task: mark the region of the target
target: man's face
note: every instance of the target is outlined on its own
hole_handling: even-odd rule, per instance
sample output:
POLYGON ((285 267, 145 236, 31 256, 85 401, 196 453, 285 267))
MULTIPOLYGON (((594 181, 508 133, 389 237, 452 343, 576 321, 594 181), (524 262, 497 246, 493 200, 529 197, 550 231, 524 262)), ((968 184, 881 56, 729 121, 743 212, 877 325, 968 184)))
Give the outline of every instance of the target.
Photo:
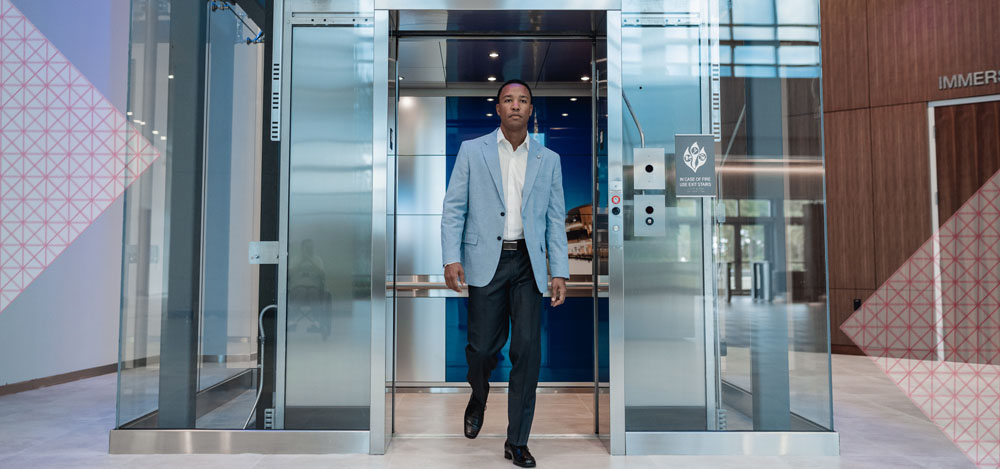
POLYGON ((501 90, 499 101, 496 106, 496 112, 500 117, 502 125, 507 129, 516 130, 526 128, 528 121, 533 109, 529 92, 525 86, 514 83, 506 86, 501 90))

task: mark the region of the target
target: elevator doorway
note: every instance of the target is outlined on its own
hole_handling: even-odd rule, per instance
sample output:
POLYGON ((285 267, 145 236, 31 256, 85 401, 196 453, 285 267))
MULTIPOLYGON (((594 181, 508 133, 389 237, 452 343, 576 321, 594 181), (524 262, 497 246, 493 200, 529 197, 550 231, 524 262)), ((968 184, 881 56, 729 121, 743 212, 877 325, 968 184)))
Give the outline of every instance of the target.
MULTIPOLYGON (((462 415, 469 397, 465 359, 467 296, 446 289, 441 262, 440 231, 441 205, 460 142, 492 132, 500 125, 495 110, 497 89, 506 79, 519 78, 531 85, 534 111, 528 125, 529 137, 560 154, 567 211, 566 228, 570 246, 569 299, 559 308, 544 307, 542 321, 542 364, 532 437, 556 436, 595 437, 602 419, 608 422, 607 263, 607 217, 599 208, 601 159, 607 152, 602 139, 607 130, 606 75, 606 12, 511 11, 499 12, 390 10, 390 83, 389 126, 387 223, 389 288, 386 306, 393 308, 395 355, 391 432, 398 436, 462 436, 462 415)), ((498 358, 481 438, 504 437, 506 426, 506 383, 510 368, 506 345, 498 358)))

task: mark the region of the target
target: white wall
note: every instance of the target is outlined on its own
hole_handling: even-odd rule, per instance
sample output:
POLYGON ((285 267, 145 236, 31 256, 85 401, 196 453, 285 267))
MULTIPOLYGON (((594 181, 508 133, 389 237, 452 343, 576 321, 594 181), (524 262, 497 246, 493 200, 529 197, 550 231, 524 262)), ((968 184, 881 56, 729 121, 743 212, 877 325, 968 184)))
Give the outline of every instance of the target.
POLYGON ((0 385, 13 383, 115 363, 117 359, 117 352, 122 230, 122 202, 120 198, 38 277, 7 309, 0 313, 0 385))
MULTIPOLYGON (((120 199, 113 204, 71 245, 6 309, 0 313, 0 386, 115 363, 117 359, 118 317, 119 313, 123 207, 120 199)), ((130 0, 51 0, 43 2, 36 0, 12 0, 13 4, 119 109, 124 112, 126 103, 129 18, 130 0)))

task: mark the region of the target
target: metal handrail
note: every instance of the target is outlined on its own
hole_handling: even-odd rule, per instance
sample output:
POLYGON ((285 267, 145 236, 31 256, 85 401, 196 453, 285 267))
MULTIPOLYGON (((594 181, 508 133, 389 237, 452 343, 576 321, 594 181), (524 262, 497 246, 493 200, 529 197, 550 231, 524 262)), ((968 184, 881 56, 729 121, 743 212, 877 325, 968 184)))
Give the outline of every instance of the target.
POLYGON ((645 138, 644 133, 635 113, 624 91, 622 91, 622 96, 628 110, 638 130, 640 138, 640 147, 645 149, 645 138))

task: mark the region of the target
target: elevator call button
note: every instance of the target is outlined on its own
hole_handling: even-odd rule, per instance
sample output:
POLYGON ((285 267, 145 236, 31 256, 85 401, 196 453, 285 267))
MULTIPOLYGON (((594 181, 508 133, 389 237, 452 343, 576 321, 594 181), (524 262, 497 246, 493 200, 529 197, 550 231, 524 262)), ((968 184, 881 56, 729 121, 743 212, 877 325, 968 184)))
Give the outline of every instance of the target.
POLYGON ((616 195, 615 195, 613 196, 612 197, 612 204, 616 205, 620 203, 620 196, 616 195))
POLYGON ((665 195, 637 194, 634 199, 635 206, 634 229, 634 236, 639 237, 661 237, 666 235, 665 202, 665 195))
POLYGON ((636 148, 633 152, 633 163, 635 168, 633 185, 636 190, 665 190, 665 150, 662 148, 636 148))

